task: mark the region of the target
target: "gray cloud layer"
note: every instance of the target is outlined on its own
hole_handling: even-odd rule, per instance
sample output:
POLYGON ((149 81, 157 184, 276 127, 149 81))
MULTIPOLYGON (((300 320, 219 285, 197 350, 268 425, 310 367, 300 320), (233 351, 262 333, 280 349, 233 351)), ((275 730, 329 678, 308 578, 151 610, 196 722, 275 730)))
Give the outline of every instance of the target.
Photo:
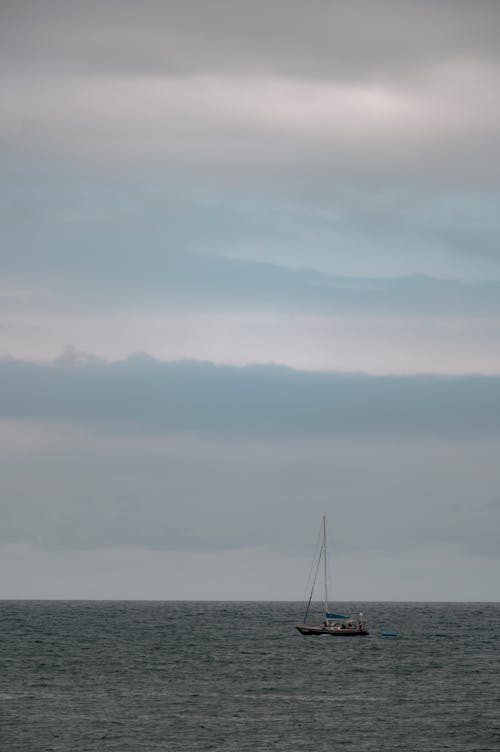
MULTIPOLYGON (((0 7, 1 152, 6 163, 0 209, 5 227, 0 287, 2 351, 43 358, 68 341, 110 359, 144 348, 170 360, 185 354, 225 362, 271 359, 317 368, 394 370, 498 371, 498 153, 500 149, 500 4, 494 0, 264 1, 6 0, 0 7)), ((307 543, 311 522, 326 512, 335 523, 336 551, 356 553, 347 569, 365 581, 377 558, 390 557, 383 581, 399 580, 396 597, 407 597, 413 579, 420 597, 448 597, 448 588, 432 590, 436 572, 447 571, 457 594, 496 596, 498 577, 492 566, 474 568, 474 556, 498 557, 499 377, 371 377, 361 374, 303 372, 271 366, 218 367, 209 362, 158 362, 144 355, 109 363, 69 351, 52 363, 0 360, 1 543, 21 545, 30 595, 35 595, 31 570, 43 559, 22 547, 56 550, 138 547, 209 553, 227 570, 223 549, 254 549, 249 559, 233 559, 263 582, 271 569, 262 551, 283 552, 287 577, 307 543), (415 567, 403 570, 409 551, 415 567)), ((188 563, 193 583, 199 581, 198 558, 169 559, 176 574, 188 563)), ((222 597, 243 597, 239 584, 222 597)), ((56 558, 64 575, 71 556, 56 558)), ((79 582, 88 582, 84 563, 79 582)))
POLYGON ((108 364, 96 359, 85 359, 68 350, 65 357, 46 365, 16 361, 3 361, 0 368, 1 418, 68 421, 132 431, 250 437, 281 437, 375 435, 426 435, 456 437, 497 436, 500 432, 500 421, 497 407, 500 402, 500 377, 444 377, 440 376, 388 377, 326 373, 306 373, 273 366, 224 367, 192 362, 162 363, 144 355, 134 356, 125 361, 108 364))
POLYGON ((311 190, 351 181, 436 183, 457 186, 498 184, 498 170, 490 155, 498 148, 498 87, 500 76, 496 38, 500 14, 496 3, 353 3, 289 3, 282 0, 271 5, 235 3, 132 3, 10 3, 2 10, 5 118, 0 135, 6 148, 20 158, 48 159, 92 170, 170 171, 171 178, 208 179, 225 174, 234 183, 265 180, 287 187, 308 185, 311 190))
MULTIPOLYGON (((379 556, 396 556, 401 562, 414 549, 425 559, 429 553, 446 559, 451 549, 461 556, 498 556, 498 437, 479 441, 369 436, 312 439, 226 440, 117 434, 40 422, 0 421, 2 489, 0 543, 26 543, 45 549, 88 549, 133 546, 163 549, 218 552, 230 549, 253 549, 258 572, 261 552, 270 551, 294 558, 310 554, 316 522, 324 512, 331 520, 336 556, 348 553, 368 556, 373 565, 379 556)), ((299 572, 301 586, 306 572, 299 572)))
POLYGON ((371 79, 390 74, 397 76, 453 58, 499 60, 497 31, 500 23, 500 10, 495 0, 481 0, 473 4, 462 0, 441 0, 432 3, 407 0, 354 0, 348 3, 316 0, 306 3, 295 0, 274 0, 249 4, 240 0, 186 0, 182 3, 147 0, 139 5, 132 0, 88 0, 84 3, 68 3, 63 0, 11 0, 3 4, 1 46, 4 61, 23 69, 44 60, 47 68, 53 70, 103 70, 111 72, 153 72, 183 74, 232 70, 297 75, 371 79))

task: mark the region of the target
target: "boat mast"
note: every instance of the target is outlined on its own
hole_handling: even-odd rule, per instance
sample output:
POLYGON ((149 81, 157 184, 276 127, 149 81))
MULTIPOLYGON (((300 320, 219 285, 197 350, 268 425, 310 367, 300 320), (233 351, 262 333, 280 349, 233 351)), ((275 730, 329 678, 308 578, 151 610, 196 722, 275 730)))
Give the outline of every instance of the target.
POLYGON ((326 614, 328 613, 328 592, 327 569, 327 564, 326 531, 326 518, 323 514, 323 552, 324 574, 324 584, 325 606, 325 619, 327 618, 326 614))

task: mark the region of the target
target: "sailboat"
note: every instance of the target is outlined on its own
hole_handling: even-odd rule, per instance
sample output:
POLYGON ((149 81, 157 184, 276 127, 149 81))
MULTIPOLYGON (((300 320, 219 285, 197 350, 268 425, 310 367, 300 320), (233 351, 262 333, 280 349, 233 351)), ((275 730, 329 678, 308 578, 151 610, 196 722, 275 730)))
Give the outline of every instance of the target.
POLYGON ((304 618, 304 623, 296 625, 296 629, 303 635, 312 635, 319 636, 326 635, 346 637, 353 636, 365 636, 369 634, 366 623, 361 612, 357 618, 346 615, 331 612, 329 608, 328 591, 328 577, 326 522, 326 516, 322 517, 322 543, 316 563, 315 570, 310 596, 308 601, 304 618), (319 625, 308 624, 307 621, 317 576, 321 561, 323 561, 324 589, 324 612, 325 614, 323 622, 319 625))

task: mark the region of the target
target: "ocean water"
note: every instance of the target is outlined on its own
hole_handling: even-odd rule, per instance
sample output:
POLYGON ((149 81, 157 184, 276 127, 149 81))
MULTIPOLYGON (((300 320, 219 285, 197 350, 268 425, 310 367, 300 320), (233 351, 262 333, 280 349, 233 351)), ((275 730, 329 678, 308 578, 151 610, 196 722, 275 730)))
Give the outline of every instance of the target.
POLYGON ((363 611, 369 622, 371 636, 358 638, 303 637, 293 628, 302 615, 299 603, 198 602, 70 602, 0 601, 0 749, 5 752, 116 752, 217 750, 221 752, 284 750, 288 752, 350 750, 425 752, 500 752, 500 604, 335 604, 335 609, 363 611), (382 631, 399 631, 399 638, 383 638, 382 631))

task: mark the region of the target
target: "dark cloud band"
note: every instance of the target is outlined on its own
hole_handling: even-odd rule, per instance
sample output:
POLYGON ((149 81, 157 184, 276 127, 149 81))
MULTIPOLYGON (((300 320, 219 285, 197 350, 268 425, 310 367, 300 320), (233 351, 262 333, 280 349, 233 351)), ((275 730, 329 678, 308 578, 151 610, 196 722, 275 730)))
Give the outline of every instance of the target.
POLYGON ((360 374, 309 373, 273 366, 228 367, 199 362, 161 362, 144 355, 133 356, 124 361, 108 364, 97 359, 85 359, 68 350, 65 357, 46 365, 16 361, 3 361, 0 367, 1 413, 3 418, 78 422, 136 432, 158 432, 172 435, 191 433, 215 436, 266 437, 358 436, 383 434, 461 437, 496 436, 500 434, 500 420, 497 407, 500 402, 500 377, 466 376, 395 376, 379 377, 360 374))

